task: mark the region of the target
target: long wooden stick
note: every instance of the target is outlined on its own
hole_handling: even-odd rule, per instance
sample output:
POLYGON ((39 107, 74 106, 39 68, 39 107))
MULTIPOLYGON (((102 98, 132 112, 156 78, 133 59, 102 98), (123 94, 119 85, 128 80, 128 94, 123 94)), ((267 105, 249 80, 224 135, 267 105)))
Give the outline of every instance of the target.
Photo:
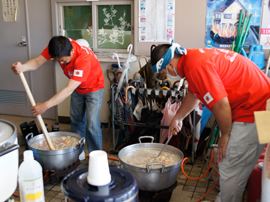
MULTIPOLYGON (((55 148, 52 143, 51 139, 46 128, 42 118, 41 115, 39 115, 36 117, 43 132, 48 143, 49 147, 51 150, 55 150, 55 148)), ((33 97, 27 82, 23 73, 21 72, 19 75, 23 84, 30 101, 32 106, 35 106, 36 104, 33 97)))

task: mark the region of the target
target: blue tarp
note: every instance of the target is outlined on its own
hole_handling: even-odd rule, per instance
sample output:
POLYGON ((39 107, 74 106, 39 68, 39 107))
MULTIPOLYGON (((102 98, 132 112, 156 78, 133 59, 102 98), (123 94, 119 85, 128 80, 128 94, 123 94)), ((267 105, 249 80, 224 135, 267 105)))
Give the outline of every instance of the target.
POLYGON ((207 109, 203 104, 202 107, 203 111, 201 119, 201 124, 200 135, 201 135, 210 117, 212 113, 211 111, 207 109))

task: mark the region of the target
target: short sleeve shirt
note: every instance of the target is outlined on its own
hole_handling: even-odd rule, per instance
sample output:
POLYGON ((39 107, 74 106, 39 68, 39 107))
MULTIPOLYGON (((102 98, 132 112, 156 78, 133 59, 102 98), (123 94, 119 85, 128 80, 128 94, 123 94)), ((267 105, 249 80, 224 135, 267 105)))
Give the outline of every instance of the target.
POLYGON ((239 54, 229 50, 220 49, 216 49, 193 49, 187 51, 187 55, 183 55, 180 59, 178 66, 180 76, 185 77, 189 85, 189 91, 193 94, 210 110, 217 102, 227 96, 228 98, 232 112, 232 120, 240 122, 254 122, 254 111, 258 111, 265 110, 266 106, 266 100, 270 98, 270 79, 250 60, 239 54))
MULTIPOLYGON (((73 57, 70 63, 66 64, 61 64, 59 63, 65 75, 70 79, 81 82, 81 83, 76 89, 76 91, 80 94, 85 94, 87 93, 96 91, 101 89, 104 88, 105 82, 103 72, 100 64, 94 52, 88 48, 79 44, 73 40, 71 38, 70 40, 73 47, 74 51, 73 57)), ((49 53, 48 50, 48 46, 42 51, 41 55, 48 60, 52 58, 49 53)))

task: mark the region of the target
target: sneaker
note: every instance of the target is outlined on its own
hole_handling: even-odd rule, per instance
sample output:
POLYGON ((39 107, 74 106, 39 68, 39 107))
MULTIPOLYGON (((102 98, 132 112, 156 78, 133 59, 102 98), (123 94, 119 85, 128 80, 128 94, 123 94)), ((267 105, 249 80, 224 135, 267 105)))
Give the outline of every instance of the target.
POLYGON ((81 160, 81 161, 85 159, 85 152, 83 151, 79 156, 79 160, 81 160))

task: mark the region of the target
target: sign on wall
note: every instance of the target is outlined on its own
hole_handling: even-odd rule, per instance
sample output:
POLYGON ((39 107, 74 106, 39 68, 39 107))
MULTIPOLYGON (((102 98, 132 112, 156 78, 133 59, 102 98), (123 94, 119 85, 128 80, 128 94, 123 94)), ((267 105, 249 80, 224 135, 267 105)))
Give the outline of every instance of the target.
POLYGON ((17 21, 17 16, 18 6, 19 8, 18 0, 2 0, 2 8, 3 18, 4 22, 13 22, 17 21))
POLYGON ((168 42, 174 38, 174 10, 175 4, 174 0, 139 0, 139 41, 142 42, 168 42))
POLYGON ((240 12, 241 11, 245 14, 243 18, 243 23, 245 17, 246 19, 245 28, 250 16, 250 25, 245 39, 244 48, 247 48, 251 45, 257 45, 259 42, 259 37, 261 17, 262 0, 207 0, 206 30, 205 41, 205 47, 227 48, 231 48, 233 40, 235 42, 238 31, 238 28, 240 12))
POLYGON ((266 49, 270 49, 270 0, 264 0, 263 13, 261 29, 260 44, 261 45, 263 45, 263 48, 266 49))

